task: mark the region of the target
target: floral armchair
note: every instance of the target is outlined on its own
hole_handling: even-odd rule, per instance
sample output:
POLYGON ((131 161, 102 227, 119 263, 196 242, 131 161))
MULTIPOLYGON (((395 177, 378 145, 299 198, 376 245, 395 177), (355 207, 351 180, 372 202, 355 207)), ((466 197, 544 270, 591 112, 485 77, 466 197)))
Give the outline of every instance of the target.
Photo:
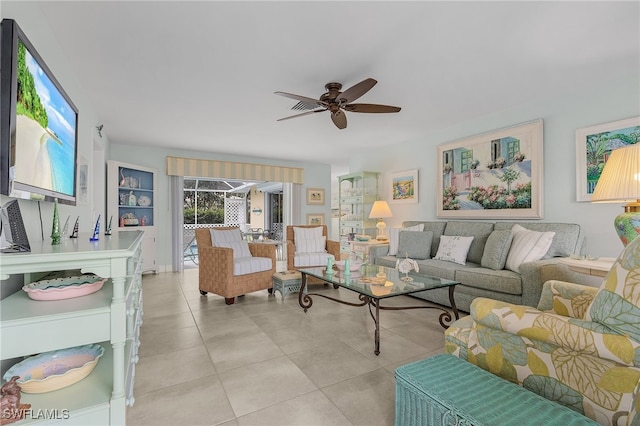
POLYGON ((636 238, 625 249, 617 260, 599 288, 557 281, 545 282, 538 309, 484 298, 476 298, 471 305, 470 315, 455 322, 445 333, 445 350, 455 355, 547 398, 567 406, 604 425, 640 425, 638 410, 640 387, 640 238, 636 238))

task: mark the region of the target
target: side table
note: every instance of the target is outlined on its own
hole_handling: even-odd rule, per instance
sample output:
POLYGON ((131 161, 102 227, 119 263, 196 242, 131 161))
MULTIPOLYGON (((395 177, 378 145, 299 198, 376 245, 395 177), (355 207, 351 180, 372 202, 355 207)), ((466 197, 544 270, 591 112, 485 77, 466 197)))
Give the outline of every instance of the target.
POLYGON ((291 271, 277 272, 273 275, 273 292, 278 291, 281 293, 281 298, 283 302, 284 299, 288 294, 300 291, 301 287, 301 273, 297 271, 293 271, 289 270, 291 271))
POLYGON ((616 259, 612 258, 603 257, 593 260, 585 260, 568 257, 559 259, 559 262, 567 265, 573 271, 590 275, 604 277, 608 273, 616 259))
POLYGON ((376 246, 381 246, 388 245, 388 241, 380 241, 374 239, 367 241, 349 241, 352 253, 353 251, 358 257, 362 258, 363 264, 369 256, 369 252, 371 247, 376 246))

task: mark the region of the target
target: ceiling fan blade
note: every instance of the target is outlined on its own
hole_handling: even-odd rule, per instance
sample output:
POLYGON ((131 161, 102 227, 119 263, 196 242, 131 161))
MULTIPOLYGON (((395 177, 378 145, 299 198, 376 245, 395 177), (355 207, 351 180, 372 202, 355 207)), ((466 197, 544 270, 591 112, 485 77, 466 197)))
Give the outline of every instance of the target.
POLYGON ((305 105, 310 104, 320 106, 327 106, 326 102, 311 98, 299 95, 283 92, 277 91, 273 93, 275 94, 286 97, 303 102, 305 105))
POLYGON ((333 122, 339 129, 343 129, 347 127, 347 122, 346 115, 343 111, 339 110, 336 111, 331 113, 331 118, 333 122))
POLYGON ((354 101, 363 95, 371 89, 377 82, 374 78, 368 78, 364 80, 347 89, 337 96, 336 101, 343 104, 347 104, 354 101))
POLYGON ((328 109, 319 109, 315 110, 309 111, 306 112, 290 116, 278 119, 277 120, 277 121, 281 121, 285 120, 299 117, 312 114, 314 113, 326 111, 328 109))
POLYGON ((350 112, 369 113, 395 113, 400 111, 401 109, 400 107, 384 105, 374 104, 348 104, 341 107, 350 112))

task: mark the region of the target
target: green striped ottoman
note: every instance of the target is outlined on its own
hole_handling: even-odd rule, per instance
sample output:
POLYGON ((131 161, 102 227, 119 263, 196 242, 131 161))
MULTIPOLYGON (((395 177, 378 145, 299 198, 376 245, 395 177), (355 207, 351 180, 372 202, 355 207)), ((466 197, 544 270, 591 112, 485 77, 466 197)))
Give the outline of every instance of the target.
POLYGON ((490 426, 561 425, 565 426, 588 425, 598 425, 598 423, 562 405, 558 404, 488 372, 468 362, 448 354, 442 354, 399 367, 395 371, 396 386, 395 403, 395 426, 483 425, 490 426))

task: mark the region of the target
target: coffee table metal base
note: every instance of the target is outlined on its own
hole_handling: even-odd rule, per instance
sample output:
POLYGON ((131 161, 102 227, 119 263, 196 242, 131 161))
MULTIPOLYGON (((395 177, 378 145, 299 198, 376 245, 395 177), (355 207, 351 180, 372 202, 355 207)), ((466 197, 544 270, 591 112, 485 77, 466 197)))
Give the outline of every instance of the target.
POLYGON ((456 306, 454 296, 455 285, 449 286, 448 290, 451 307, 453 314, 443 307, 438 305, 428 306, 380 306, 381 299, 361 294, 358 297, 361 303, 355 303, 346 301, 323 294, 307 292, 307 275, 302 271, 302 289, 304 290, 299 292, 299 304, 303 309, 305 313, 313 304, 313 299, 309 296, 316 296, 331 300, 341 304, 358 307, 367 306, 375 325, 375 346, 374 351, 375 355, 379 355, 380 351, 380 335, 379 328, 380 324, 379 315, 380 310, 397 310, 420 309, 434 309, 444 311, 439 317, 439 324, 445 329, 455 320, 459 319, 459 313, 456 306))

